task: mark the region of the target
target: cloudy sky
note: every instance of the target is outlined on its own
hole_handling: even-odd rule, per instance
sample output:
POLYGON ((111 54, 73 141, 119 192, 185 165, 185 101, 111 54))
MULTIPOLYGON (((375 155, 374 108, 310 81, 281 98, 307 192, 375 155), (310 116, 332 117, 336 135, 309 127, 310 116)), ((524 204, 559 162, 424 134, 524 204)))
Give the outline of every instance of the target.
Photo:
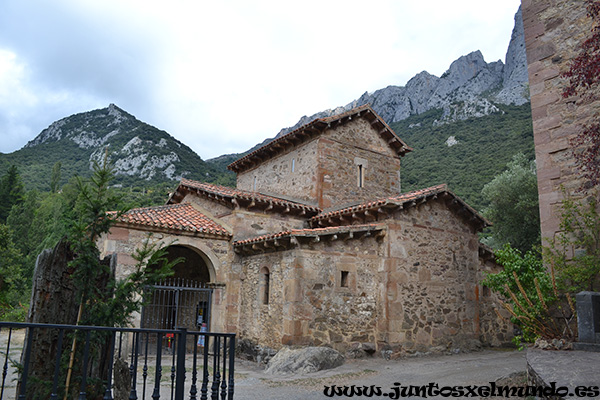
POLYGON ((364 93, 392 85, 403 86, 414 75, 425 70, 439 77, 456 58, 480 49, 487 61, 504 61, 520 0, 361 0, 305 0, 301 1, 263 0, 160 0, 0 0, 0 153, 17 151, 54 121, 72 114, 105 107, 112 102, 141 120, 166 131, 189 146, 205 159, 228 153, 241 152, 297 122, 301 116, 349 103, 364 93))

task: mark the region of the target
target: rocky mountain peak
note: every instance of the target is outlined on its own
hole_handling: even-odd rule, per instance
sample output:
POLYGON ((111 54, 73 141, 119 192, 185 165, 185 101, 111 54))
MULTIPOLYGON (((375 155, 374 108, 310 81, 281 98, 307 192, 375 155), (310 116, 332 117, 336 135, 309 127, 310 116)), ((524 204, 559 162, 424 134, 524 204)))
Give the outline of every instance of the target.
MULTIPOLYGON (((105 108, 77 114, 62 119, 53 123, 25 146, 26 148, 41 147, 40 151, 50 151, 47 146, 59 141, 60 147, 67 148, 73 159, 84 161, 91 169, 94 163, 101 161, 106 152, 116 175, 147 180, 176 180, 197 175, 193 170, 206 170, 204 161, 190 149, 165 132, 144 123, 114 104, 105 108)), ((208 175, 202 174, 205 179, 208 175)))
POLYGON ((478 50, 466 55, 460 57, 452 63, 447 71, 441 76, 442 80, 453 83, 457 87, 462 85, 471 79, 488 66, 484 59, 482 52, 478 50))
POLYGON ((518 105, 523 104, 529 101, 527 60, 525 46, 524 32, 521 7, 520 6, 515 18, 515 25, 513 29, 510 42, 506 56, 506 65, 503 72, 503 87, 496 97, 499 102, 506 104, 514 104, 518 105))
POLYGON ((529 102, 527 66, 521 9, 515 14, 515 26, 513 30, 506 57, 506 63, 499 61, 487 63, 481 51, 474 51, 455 60, 440 78, 425 71, 416 75, 407 82, 405 86, 389 86, 371 93, 365 93, 359 98, 343 106, 323 111, 310 116, 304 116, 294 126, 280 130, 277 136, 287 133, 315 119, 334 115, 368 103, 387 123, 394 123, 405 119, 412 115, 419 114, 432 109, 443 109, 443 115, 438 124, 475 117, 479 117, 502 111, 495 104, 509 104, 520 105, 529 102))
POLYGON ((26 144, 25 147, 34 147, 46 143, 67 139, 75 143, 81 148, 86 149, 98 147, 103 145, 113 136, 119 133, 120 126, 126 121, 136 119, 112 103, 107 108, 76 114, 62 119, 53 123, 47 128, 42 131, 36 138, 26 144), (105 130, 107 126, 114 128, 109 131, 105 130))

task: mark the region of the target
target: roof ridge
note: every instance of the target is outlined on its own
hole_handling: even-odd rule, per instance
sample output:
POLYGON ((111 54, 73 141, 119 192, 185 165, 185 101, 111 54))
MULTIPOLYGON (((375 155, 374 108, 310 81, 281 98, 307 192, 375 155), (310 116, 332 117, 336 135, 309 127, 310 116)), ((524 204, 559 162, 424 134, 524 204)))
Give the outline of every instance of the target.
POLYGON ((382 205, 388 202, 412 196, 416 194, 425 194, 429 193, 447 191, 451 193, 448 189, 446 183, 433 186, 422 189, 414 190, 410 192, 402 193, 397 195, 384 197, 371 200, 329 211, 325 211, 310 219, 319 219, 321 216, 326 215, 342 214, 351 210, 373 207, 382 205))
POLYGON ((191 206, 191 204, 187 202, 183 202, 185 203, 177 203, 160 205, 152 206, 140 207, 136 207, 129 210, 127 212, 131 211, 142 210, 152 210, 164 208, 172 208, 186 206, 191 206))
MULTIPOLYGON (((374 118, 371 122, 377 120, 382 124, 383 128, 379 132, 380 136, 386 132, 390 133, 396 145, 394 149, 399 155, 403 155, 407 152, 414 150, 405 144, 391 128, 373 109, 368 103, 363 105, 353 108, 342 113, 326 117, 316 118, 309 122, 279 137, 276 137, 268 143, 245 155, 228 165, 227 168, 237 173, 244 170, 243 164, 247 162, 253 164, 252 158, 260 163, 262 158, 257 156, 266 150, 293 137, 299 136, 301 142, 307 139, 299 135, 317 124, 322 124, 325 126, 319 131, 321 132, 329 128, 331 123, 346 118, 350 119, 353 114, 360 114, 364 112, 373 114, 374 118)), ((310 137, 315 132, 309 132, 306 136, 310 137)))

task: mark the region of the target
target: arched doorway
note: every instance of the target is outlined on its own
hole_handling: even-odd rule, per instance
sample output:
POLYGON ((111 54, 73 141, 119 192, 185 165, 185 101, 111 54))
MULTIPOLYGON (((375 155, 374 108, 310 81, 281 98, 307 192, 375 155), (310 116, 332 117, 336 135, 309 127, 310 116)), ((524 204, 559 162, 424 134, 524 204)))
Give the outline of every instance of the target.
POLYGON ((195 248, 179 245, 172 245, 167 248, 166 258, 170 261, 180 258, 182 261, 175 265, 173 276, 164 281, 148 287, 144 295, 146 304, 142 311, 142 327, 154 329, 167 329, 186 328, 193 331, 210 330, 210 317, 212 298, 212 290, 209 286, 214 269, 208 257, 195 248))
POLYGON ((180 258, 184 260, 174 267, 174 274, 172 278, 184 281, 191 281, 205 285, 211 281, 210 271, 209 266, 210 262, 202 253, 197 250, 187 246, 177 245, 172 245, 167 248, 167 259, 170 261, 180 258))

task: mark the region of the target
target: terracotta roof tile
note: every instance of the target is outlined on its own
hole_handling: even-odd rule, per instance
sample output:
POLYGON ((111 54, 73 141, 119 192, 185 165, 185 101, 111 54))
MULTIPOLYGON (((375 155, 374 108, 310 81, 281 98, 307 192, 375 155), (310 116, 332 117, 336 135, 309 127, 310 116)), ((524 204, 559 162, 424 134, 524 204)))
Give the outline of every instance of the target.
POLYGON ((325 212, 316 216, 311 219, 317 221, 323 219, 331 218, 333 216, 349 214, 350 213, 374 208, 389 204, 394 204, 398 205, 431 195, 447 191, 447 185, 444 184, 435 186, 402 194, 398 195, 366 202, 356 205, 343 208, 338 210, 325 212))
POLYGON ((210 184, 191 180, 183 178, 180 183, 181 186, 201 192, 207 195, 216 195, 230 200, 233 199, 238 199, 253 200, 259 202, 268 203, 298 209, 305 210, 312 213, 318 213, 322 211, 320 208, 313 206, 262 194, 257 192, 253 192, 217 185, 210 184))
POLYGON ((267 241, 284 237, 290 237, 294 236, 298 237, 305 236, 314 236, 329 235, 339 233, 379 230, 385 229, 382 224, 363 224, 361 225, 354 225, 318 228, 295 229, 276 233, 259 236, 234 242, 234 246, 244 245, 267 241))
POLYGON ((343 113, 323 118, 317 118, 310 122, 286 134, 276 138, 263 146, 233 162, 227 168, 237 173, 245 171, 253 165, 259 164, 264 160, 271 158, 273 154, 273 150, 278 153, 291 146, 296 146, 297 141, 301 141, 309 140, 311 134, 306 135, 306 131, 319 132, 319 134, 330 127, 332 123, 345 119, 349 120, 357 116, 368 116, 371 121, 376 121, 379 126, 379 132, 395 149, 398 155, 402 155, 413 150, 400 139, 383 119, 367 104, 347 111, 343 113))
POLYGON ((311 224, 312 223, 338 216, 348 215, 356 212, 378 208, 383 206, 392 205, 401 206, 407 203, 418 200, 427 200, 439 194, 446 193, 455 199, 466 209, 477 218, 486 226, 492 225, 488 221, 475 210, 458 197, 448 189, 446 184, 434 186, 397 195, 343 208, 338 210, 324 212, 310 219, 311 224))
POLYGON ((122 215, 117 219, 117 223, 172 230, 197 234, 200 233, 230 237, 231 235, 226 229, 197 210, 188 203, 179 204, 142 208, 133 209, 122 215))

